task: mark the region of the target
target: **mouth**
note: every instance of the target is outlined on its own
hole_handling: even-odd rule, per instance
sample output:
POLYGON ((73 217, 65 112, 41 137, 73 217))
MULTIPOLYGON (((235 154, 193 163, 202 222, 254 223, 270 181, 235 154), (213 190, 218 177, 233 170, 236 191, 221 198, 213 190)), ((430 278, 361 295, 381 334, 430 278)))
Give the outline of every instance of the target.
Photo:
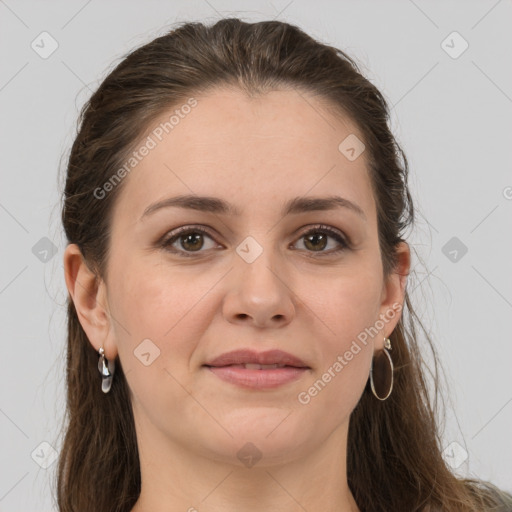
POLYGON ((309 368, 301 368, 290 366, 268 365, 249 364, 245 365, 209 366, 204 366, 217 377, 223 381, 234 385, 249 389, 259 390, 276 388, 297 380, 304 376, 309 370, 309 368))
POLYGON ((224 353, 202 366, 208 370, 217 378, 232 385, 255 390, 272 389, 296 381, 312 369, 301 359, 294 355, 277 349, 260 352, 250 349, 240 349, 224 353))
POLYGON ((240 368, 248 370, 270 370, 280 368, 308 368, 306 367, 299 367, 290 365, 280 364, 269 364, 247 363, 242 364, 234 364, 218 366, 208 365, 203 365, 209 368, 240 368))

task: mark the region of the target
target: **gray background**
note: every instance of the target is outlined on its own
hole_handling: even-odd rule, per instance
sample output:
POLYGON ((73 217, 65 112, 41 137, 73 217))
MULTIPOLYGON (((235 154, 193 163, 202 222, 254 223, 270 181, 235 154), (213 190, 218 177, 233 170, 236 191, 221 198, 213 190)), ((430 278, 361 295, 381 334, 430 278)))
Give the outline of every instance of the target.
POLYGON ((452 2, 400 1, 339 2, 295 0, 248 2, 215 0, 190 2, 76 1, 47 2, 0 0, 0 102, 1 158, 0 221, 2 232, 0 276, 1 347, 0 370, 0 512, 56 510, 49 490, 56 466, 52 456, 59 450, 61 439, 59 429, 64 407, 65 288, 62 259, 65 242, 60 225, 60 195, 63 186, 58 172, 64 165, 73 137, 78 110, 123 53, 165 32, 171 23, 188 20, 212 22, 220 17, 237 15, 248 21, 274 18, 297 24, 319 40, 339 47, 358 60, 365 74, 380 88, 392 106, 392 126, 410 161, 412 191, 421 216, 409 239, 416 249, 410 286, 423 320, 435 342, 447 374, 447 413, 443 442, 446 457, 459 475, 483 477, 512 492, 511 381, 512 276, 510 269, 512 242, 512 132, 511 1, 452 2), (48 50, 51 40, 39 34, 46 30, 59 46, 45 59, 31 47, 33 41, 48 50), (470 47, 459 55, 466 40, 470 47))

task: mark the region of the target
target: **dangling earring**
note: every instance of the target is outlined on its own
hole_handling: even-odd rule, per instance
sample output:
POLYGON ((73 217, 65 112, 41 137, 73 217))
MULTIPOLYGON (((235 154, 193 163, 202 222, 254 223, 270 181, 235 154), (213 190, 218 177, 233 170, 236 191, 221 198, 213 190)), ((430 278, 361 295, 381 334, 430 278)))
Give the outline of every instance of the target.
POLYGON ((105 358, 103 346, 99 350, 100 357, 98 363, 98 369, 102 377, 102 391, 107 394, 111 388, 113 377, 115 369, 115 360, 109 361, 105 358))
POLYGON ((394 368, 392 359, 388 350, 391 350, 391 344, 390 339, 384 337, 384 348, 378 355, 373 357, 370 373, 370 381, 372 392, 376 398, 382 401, 386 400, 390 396, 393 386, 393 376, 394 368))

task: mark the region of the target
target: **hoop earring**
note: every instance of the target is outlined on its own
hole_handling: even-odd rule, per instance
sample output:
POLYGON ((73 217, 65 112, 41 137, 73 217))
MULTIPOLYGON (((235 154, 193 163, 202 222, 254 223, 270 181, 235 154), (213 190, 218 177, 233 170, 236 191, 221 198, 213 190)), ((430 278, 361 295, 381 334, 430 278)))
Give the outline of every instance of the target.
POLYGON ((390 354, 387 350, 391 350, 391 344, 390 339, 384 337, 384 348, 381 353, 373 357, 372 364, 370 371, 370 381, 372 392, 376 398, 382 401, 386 400, 390 395, 393 388, 394 372, 393 362, 390 354))
POLYGON ((105 356, 103 346, 99 350, 99 354, 98 369, 102 377, 102 389, 103 393, 107 393, 110 391, 115 370, 115 360, 108 361, 105 356))

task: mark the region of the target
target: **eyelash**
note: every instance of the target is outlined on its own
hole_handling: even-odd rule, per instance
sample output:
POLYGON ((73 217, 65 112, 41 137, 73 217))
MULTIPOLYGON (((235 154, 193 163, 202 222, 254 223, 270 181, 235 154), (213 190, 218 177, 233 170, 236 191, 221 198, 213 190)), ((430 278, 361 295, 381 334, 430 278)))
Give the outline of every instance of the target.
MULTIPOLYGON (((204 251, 187 251, 171 248, 172 244, 182 236, 187 234, 200 233, 208 236, 213 239, 212 234, 206 229, 201 226, 183 226, 172 232, 162 240, 159 244, 164 250, 183 257, 193 257, 204 251)), ((350 244, 348 240, 343 237, 338 231, 326 225, 320 224, 313 227, 301 234, 298 239, 300 239, 308 235, 322 233, 327 234, 337 241, 342 246, 334 250, 317 252, 313 251, 306 251, 312 253, 310 257, 322 257, 337 254, 350 248, 350 244)))

